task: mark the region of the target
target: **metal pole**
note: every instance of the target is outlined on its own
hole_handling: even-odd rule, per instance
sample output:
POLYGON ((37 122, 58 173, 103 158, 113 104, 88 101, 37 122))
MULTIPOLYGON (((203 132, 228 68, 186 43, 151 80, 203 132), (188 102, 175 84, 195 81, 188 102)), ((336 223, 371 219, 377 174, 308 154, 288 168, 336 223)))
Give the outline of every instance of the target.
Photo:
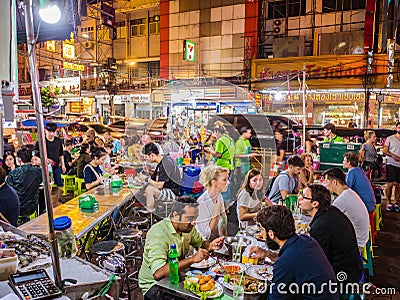
POLYGON ((42 176, 44 187, 44 193, 48 219, 50 244, 51 248, 51 254, 54 277, 56 285, 61 288, 61 273, 59 257, 57 245, 57 241, 54 228, 53 218, 53 209, 51 199, 51 194, 47 160, 47 152, 45 140, 41 97, 39 85, 37 65, 36 64, 36 58, 34 30, 33 15, 32 8, 33 0, 25 0, 24 6, 28 53, 32 86, 32 90, 35 112, 38 129, 38 139, 42 172, 42 176))
POLYGON ((303 76, 302 92, 303 104, 303 124, 302 143, 303 151, 305 154, 306 150, 306 140, 305 142, 306 136, 306 88, 305 81, 306 75, 305 68, 305 64, 303 64, 303 72, 302 70, 303 76))
MULTIPOLYGON (((2 111, 0 111, 0 155, 2 158, 4 154, 4 150, 3 133, 3 129, 4 131, 3 124, 4 116, 2 111)), ((2 101, 1 98, 0 101, 2 101)), ((3 163, 5 163, 4 161, 3 163)))

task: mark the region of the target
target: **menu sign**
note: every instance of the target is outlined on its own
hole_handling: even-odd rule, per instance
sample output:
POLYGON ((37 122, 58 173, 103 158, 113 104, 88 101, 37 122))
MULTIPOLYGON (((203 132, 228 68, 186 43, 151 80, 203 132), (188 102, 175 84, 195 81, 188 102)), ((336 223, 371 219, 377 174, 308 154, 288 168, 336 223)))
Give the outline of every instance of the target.
POLYGON ((50 89, 52 90, 56 88, 57 87, 59 87, 60 91, 58 96, 60 97, 65 96, 75 96, 80 95, 80 78, 78 77, 70 77, 68 78, 60 78, 52 79, 50 82, 50 89))

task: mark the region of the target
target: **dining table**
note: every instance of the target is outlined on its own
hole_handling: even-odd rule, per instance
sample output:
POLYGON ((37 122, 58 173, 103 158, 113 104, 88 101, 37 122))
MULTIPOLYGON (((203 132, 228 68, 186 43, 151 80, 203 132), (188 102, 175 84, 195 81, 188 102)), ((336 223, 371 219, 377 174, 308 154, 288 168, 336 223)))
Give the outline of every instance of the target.
MULTIPOLYGON (((118 193, 113 193, 105 194, 103 186, 99 186, 93 188, 81 195, 70 200, 65 203, 53 208, 54 219, 61 216, 68 216, 71 220, 74 233, 77 240, 84 236, 104 220, 125 204, 133 199, 133 198, 140 190, 130 189, 125 185, 118 193), (85 195, 89 195, 94 197, 98 202, 98 209, 92 212, 83 212, 79 207, 79 198, 85 195)), ((47 214, 45 213, 18 227, 21 230, 29 234, 40 235, 44 236, 49 234, 48 219, 47 214)))

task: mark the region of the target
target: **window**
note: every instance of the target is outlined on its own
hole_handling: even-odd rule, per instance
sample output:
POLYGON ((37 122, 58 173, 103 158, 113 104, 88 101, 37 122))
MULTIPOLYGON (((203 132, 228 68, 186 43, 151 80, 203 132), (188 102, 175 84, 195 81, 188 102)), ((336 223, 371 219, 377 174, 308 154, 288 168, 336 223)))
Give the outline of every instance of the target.
POLYGON ((97 35, 99 40, 110 41, 111 39, 112 30, 111 30, 107 27, 100 25, 99 24, 97 31, 97 35))
POLYGON ((149 33, 150 35, 159 34, 160 22, 160 18, 158 15, 149 18, 149 33))
POLYGON ((338 11, 343 11, 361 9, 365 9, 366 7, 366 1, 364 0, 323 0, 323 4, 322 11, 324 13, 328 13, 338 11))
POLYGON ((287 13, 288 17, 293 17, 305 15, 306 11, 306 0, 279 0, 277 1, 272 1, 268 2, 268 18, 270 19, 285 18, 287 13))
POLYGON ((144 18, 140 19, 130 20, 130 35, 131 37, 144 36, 146 35, 146 19, 144 18))
POLYGON ((156 62, 150 62, 149 65, 149 77, 154 78, 160 78, 160 62, 158 61, 156 62))
POLYGON ((81 33, 83 37, 91 39, 94 39, 94 27, 92 26, 88 27, 82 27, 81 29, 81 33))
POLYGON ((118 22, 116 23, 117 37, 115 38, 120 39, 126 38, 126 25, 125 21, 121 21, 123 22, 118 22))

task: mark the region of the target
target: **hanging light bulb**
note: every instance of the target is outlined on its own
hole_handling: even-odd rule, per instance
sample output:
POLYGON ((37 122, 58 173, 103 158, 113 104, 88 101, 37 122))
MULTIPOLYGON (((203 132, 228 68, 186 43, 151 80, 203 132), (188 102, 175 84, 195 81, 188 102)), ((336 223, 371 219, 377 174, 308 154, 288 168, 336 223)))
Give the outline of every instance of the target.
POLYGON ((48 3, 44 4, 42 3, 47 1, 42 1, 40 7, 39 11, 39 15, 43 21, 47 23, 52 24, 58 23, 61 18, 61 12, 59 8, 56 4, 54 4, 48 3))

